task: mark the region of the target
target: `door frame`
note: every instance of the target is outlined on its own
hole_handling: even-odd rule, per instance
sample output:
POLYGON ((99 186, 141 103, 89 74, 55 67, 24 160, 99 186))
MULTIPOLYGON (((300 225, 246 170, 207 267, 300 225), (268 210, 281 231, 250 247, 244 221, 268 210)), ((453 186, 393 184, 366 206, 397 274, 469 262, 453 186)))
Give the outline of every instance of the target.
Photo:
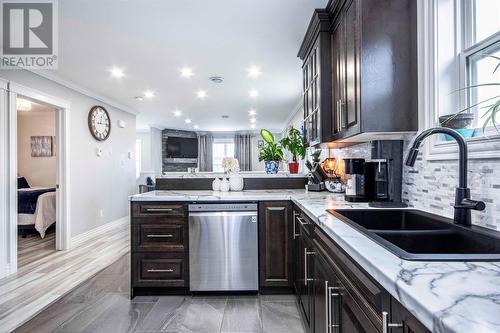
MULTIPOLYGON (((6 218, 5 229, 7 237, 6 248, 2 246, 2 252, 7 253, 7 256, 1 255, 6 260, 3 275, 14 274, 17 270, 17 148, 17 110, 16 101, 18 96, 43 104, 56 109, 56 148, 57 170, 56 179, 57 183, 56 198, 56 250, 66 250, 70 248, 70 190, 69 186, 70 172, 69 166, 70 154, 70 137, 69 133, 70 125, 70 103, 67 101, 38 90, 8 81, 6 97, 6 102, 2 106, 7 108, 6 112, 1 112, 8 116, 0 118, 0 122, 4 121, 6 124, 1 127, 7 130, 1 138, 7 142, 6 149, 2 156, 6 156, 6 175, 0 178, 2 182, 6 182, 7 200, 1 200, 6 203, 6 218)), ((0 268, 0 277, 2 272, 0 268)))

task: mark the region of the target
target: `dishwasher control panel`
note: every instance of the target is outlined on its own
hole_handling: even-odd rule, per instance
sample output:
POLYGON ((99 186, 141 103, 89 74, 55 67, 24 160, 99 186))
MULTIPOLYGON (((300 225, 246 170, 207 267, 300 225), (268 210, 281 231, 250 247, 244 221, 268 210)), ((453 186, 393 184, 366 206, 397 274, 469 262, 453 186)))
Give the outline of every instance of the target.
POLYGON ((218 203, 216 204, 190 204, 188 208, 189 208, 189 212, 212 212, 245 211, 257 211, 259 206, 255 203, 218 203))

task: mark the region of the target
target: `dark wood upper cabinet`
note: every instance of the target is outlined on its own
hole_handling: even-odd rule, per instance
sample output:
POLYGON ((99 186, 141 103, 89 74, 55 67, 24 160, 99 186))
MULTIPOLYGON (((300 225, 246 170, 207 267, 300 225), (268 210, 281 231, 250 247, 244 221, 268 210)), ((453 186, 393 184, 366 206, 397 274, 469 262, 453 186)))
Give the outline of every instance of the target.
POLYGON ((304 133, 306 142, 310 146, 329 140, 329 134, 331 131, 331 79, 330 54, 331 50, 330 43, 330 21, 328 12, 324 9, 317 9, 314 13, 309 25, 308 31, 300 48, 298 55, 303 61, 303 97, 304 119, 304 133))
POLYGON ((414 132, 418 129, 417 52, 416 0, 331 0, 325 10, 315 10, 298 56, 304 61, 304 68, 308 68, 311 56, 319 55, 317 62, 321 64, 319 75, 323 75, 319 87, 320 91, 319 118, 316 135, 311 135, 311 131, 315 134, 314 117, 310 117, 309 98, 309 91, 311 76, 304 71, 304 121, 306 138, 312 145, 321 142, 364 142, 375 138, 382 139, 391 139, 400 138, 405 134, 414 132), (329 75, 330 83, 324 83, 324 75, 329 75), (325 28, 327 19, 329 23, 328 33, 325 28), (328 34, 328 42, 322 39, 328 34), (329 47, 329 52, 324 51, 324 47, 329 47), (329 103, 324 102, 326 98, 330 99, 329 103), (310 137, 317 137, 316 142, 310 137), (317 46, 321 51, 315 52, 317 46))
POLYGON ((291 244, 290 240, 291 224, 291 209, 289 201, 275 201, 271 202, 261 202, 259 206, 259 241, 260 263, 260 288, 273 287, 292 287, 291 266, 291 244))

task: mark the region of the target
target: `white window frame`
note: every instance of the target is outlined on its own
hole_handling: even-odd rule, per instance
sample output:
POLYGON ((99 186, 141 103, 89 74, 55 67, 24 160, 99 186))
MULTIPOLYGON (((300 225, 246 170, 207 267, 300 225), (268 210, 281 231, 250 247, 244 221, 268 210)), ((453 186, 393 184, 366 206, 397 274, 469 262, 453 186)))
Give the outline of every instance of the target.
MULTIPOLYGON (((418 4, 418 57, 419 79, 419 130, 437 126, 439 114, 439 95, 438 44, 438 31, 439 27, 437 11, 437 0, 420 0, 418 4)), ((455 44, 457 48, 457 55, 456 69, 458 73, 460 87, 465 87, 467 83, 466 56, 492 42, 492 38, 500 38, 500 32, 494 35, 468 49, 462 51, 462 45, 470 45, 470 39, 471 33, 462 28, 465 21, 472 18, 465 13, 470 12, 469 0, 455 0, 455 44)), ((488 136, 468 138, 469 159, 493 159, 500 158, 500 135, 494 130, 486 133, 488 136)), ((424 159, 429 160, 453 160, 458 158, 458 147, 454 141, 443 141, 437 136, 431 136, 425 144, 424 159)), ((460 109, 465 108, 467 104, 467 92, 463 91, 459 96, 460 109)), ((466 27, 471 25, 465 23, 466 27)))
MULTIPOLYGON (((233 144, 233 152, 235 148, 234 146, 235 142, 234 137, 218 137, 214 138, 213 144, 233 144)), ((214 166, 215 166, 214 163, 215 159, 213 157, 212 166, 212 167, 216 173, 214 166)), ((233 156, 224 156, 227 157, 235 157, 233 156)), ((225 148, 227 148, 226 146, 225 148)), ((218 172, 220 172, 219 170, 218 172)))

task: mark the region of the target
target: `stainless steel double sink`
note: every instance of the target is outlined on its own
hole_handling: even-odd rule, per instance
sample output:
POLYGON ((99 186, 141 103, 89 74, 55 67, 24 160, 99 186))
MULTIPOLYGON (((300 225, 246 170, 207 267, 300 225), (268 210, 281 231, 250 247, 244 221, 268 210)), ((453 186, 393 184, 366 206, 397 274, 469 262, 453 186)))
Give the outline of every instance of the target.
POLYGON ((453 224, 453 220, 436 215, 417 210, 394 209, 344 210, 327 210, 331 214, 349 224, 382 246, 402 259, 418 261, 500 261, 500 233, 476 226, 466 227, 453 224))

